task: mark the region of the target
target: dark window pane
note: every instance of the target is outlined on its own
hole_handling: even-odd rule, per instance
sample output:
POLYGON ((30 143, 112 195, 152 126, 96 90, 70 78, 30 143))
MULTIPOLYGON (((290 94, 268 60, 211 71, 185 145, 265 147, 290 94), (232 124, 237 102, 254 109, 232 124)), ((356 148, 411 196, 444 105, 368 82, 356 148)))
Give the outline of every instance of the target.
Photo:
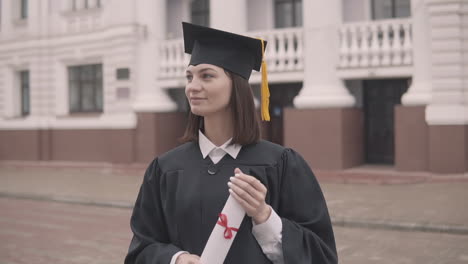
POLYGON ((292 27, 293 25, 293 7, 292 2, 280 2, 282 3, 277 3, 275 10, 276 26, 277 28, 292 27))
POLYGON ((392 18, 392 8, 393 10, 392 0, 373 0, 372 4, 373 10, 373 18, 374 20, 387 19, 392 18))
POLYGON ((209 8, 209 1, 207 0, 196 0, 191 2, 191 22, 194 24, 205 26, 209 26, 209 17, 210 13, 209 8))
POLYGON ((84 112, 93 111, 95 108, 95 103, 94 92, 95 88, 93 84, 91 83, 82 83, 81 88, 81 107, 84 112))
POLYGON ((94 79, 94 67, 92 66, 83 66, 81 69, 80 79, 83 81, 89 81, 94 79))
POLYGON ((192 17, 192 23, 198 25, 204 26, 208 26, 208 20, 206 16, 204 15, 198 15, 194 14, 192 17))
POLYGON ((95 92, 95 109, 98 111, 102 111, 103 109, 103 95, 102 82, 100 83, 96 83, 95 92))
POLYGON ((372 16, 374 20, 395 18, 410 17, 411 13, 410 0, 372 0, 372 16))
POLYGON ((79 83, 79 81, 70 81, 69 93, 70 103, 70 111, 73 112, 77 112, 81 110, 80 103, 79 83))
POLYGON ((302 18, 302 0, 275 0, 275 28, 295 27, 299 27, 303 25, 302 18))
POLYGON ((191 2, 192 9, 190 9, 194 12, 204 12, 208 10, 209 10, 209 1, 207 0, 195 0, 191 2))
POLYGON ((395 0, 395 17, 397 18, 401 18, 410 17, 411 15, 411 13, 410 0, 395 0))
POLYGON ((21 0, 20 13, 21 11, 20 16, 20 18, 24 19, 28 17, 28 0, 21 0))
POLYGON ((69 80, 72 81, 78 81, 80 77, 79 68, 77 67, 70 67, 68 73, 69 71, 69 80))
POLYGON ((302 27, 303 23, 303 20, 302 1, 297 1, 299 2, 295 2, 294 15, 295 15, 294 20, 294 26, 297 27, 302 27))
POLYGON ((30 99, 29 78, 29 71, 21 71, 19 75, 20 82, 21 96, 21 112, 22 116, 29 115, 30 111, 30 99))

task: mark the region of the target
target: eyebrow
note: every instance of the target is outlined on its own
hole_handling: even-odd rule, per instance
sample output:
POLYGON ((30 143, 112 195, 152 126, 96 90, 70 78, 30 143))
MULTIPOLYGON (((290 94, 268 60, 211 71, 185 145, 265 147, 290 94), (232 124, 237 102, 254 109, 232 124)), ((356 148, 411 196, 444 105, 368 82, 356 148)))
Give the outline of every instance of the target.
MULTIPOLYGON (((210 70, 211 70, 217 73, 217 71, 213 68, 212 68, 206 67, 208 68, 203 68, 198 71, 200 73, 210 70)), ((186 70, 186 73, 191 73, 189 74, 193 73, 189 70, 186 70)))

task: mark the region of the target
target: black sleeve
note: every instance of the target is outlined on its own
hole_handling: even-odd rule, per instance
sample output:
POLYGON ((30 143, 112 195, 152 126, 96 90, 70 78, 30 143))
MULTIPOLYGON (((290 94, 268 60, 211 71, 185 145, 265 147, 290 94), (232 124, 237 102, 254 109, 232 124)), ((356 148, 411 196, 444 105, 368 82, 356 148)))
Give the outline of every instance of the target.
POLYGON ((314 263, 327 264, 338 263, 335 241, 332 227, 328 211, 325 200, 319 185, 313 173, 308 165, 299 154, 288 148, 283 154, 281 170, 282 177, 281 182, 281 195, 279 209, 279 215, 282 219, 282 243, 284 259, 285 263, 314 263))
POLYGON ((125 259, 125 264, 139 263, 164 264, 169 264, 174 254, 182 250, 170 243, 168 231, 162 208, 160 196, 160 189, 159 180, 161 172, 159 168, 157 159, 155 159, 146 170, 142 184, 135 204, 130 222, 131 229, 133 233, 133 237, 129 247, 128 253, 125 259))

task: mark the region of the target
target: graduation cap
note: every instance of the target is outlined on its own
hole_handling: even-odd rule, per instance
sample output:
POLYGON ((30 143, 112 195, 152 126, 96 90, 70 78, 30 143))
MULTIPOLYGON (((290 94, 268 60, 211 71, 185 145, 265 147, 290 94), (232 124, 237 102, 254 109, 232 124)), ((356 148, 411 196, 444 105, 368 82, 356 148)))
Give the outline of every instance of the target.
POLYGON ((262 120, 270 121, 268 109, 269 99, 269 94, 266 64, 264 60, 264 53, 267 42, 263 40, 249 37, 215 29, 183 22, 182 23, 183 27, 184 43, 185 53, 191 54, 189 65, 196 65, 204 63, 218 66, 236 74, 248 80, 251 74, 252 70, 261 71, 262 75, 261 96, 261 112, 262 120))

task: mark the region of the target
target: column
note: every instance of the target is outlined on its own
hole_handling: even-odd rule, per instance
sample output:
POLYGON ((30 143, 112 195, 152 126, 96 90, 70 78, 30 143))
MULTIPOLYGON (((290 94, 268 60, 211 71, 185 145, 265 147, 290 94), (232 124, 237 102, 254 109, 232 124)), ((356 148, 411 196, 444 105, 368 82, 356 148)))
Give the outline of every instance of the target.
POLYGON ((240 34, 245 34, 247 27, 247 0, 237 0, 233 1, 217 0, 210 0, 210 27, 232 32, 240 34))
POLYGON ((427 0, 411 0, 412 41, 413 43, 413 70, 412 83, 408 90, 402 97, 402 105, 395 106, 395 166, 398 170, 405 171, 423 171, 428 170, 428 131, 429 129, 425 120, 425 111, 426 105, 431 101, 432 78, 431 73, 431 57, 429 16, 427 5, 427 0))
POLYGON ((338 52, 339 48, 338 30, 342 22, 342 0, 330 0, 326 1, 316 0, 303 0, 304 44, 305 53, 304 62, 305 66, 303 87, 300 93, 294 100, 294 105, 298 108, 316 108, 339 107, 349 107, 354 105, 355 101, 354 97, 347 91, 342 81, 337 75, 338 52))
POLYGON ((341 5, 342 0, 303 0, 304 36, 305 65, 303 86, 301 91, 294 101, 295 108, 286 108, 284 114, 284 145, 293 148, 303 155, 305 159, 317 169, 332 170, 348 168, 362 164, 364 156, 363 147, 363 117, 362 110, 354 107, 355 101, 354 97, 350 94, 337 74, 338 52, 338 34, 342 19, 341 5))
POLYGON ((176 105, 169 97, 163 89, 158 84, 157 76, 158 70, 159 43, 165 40, 166 20, 166 0, 143 0, 135 2, 136 8, 136 20, 141 32, 137 47, 137 65, 135 70, 136 80, 136 96, 133 106, 136 112, 167 112, 176 110, 176 105))
POLYGON ((411 85, 408 91, 402 96, 402 104, 408 106, 426 105, 429 103, 431 96, 431 57, 430 44, 429 27, 429 20, 426 0, 411 0, 412 30, 413 54, 413 67, 414 71, 411 85))
POLYGON ((429 169, 434 172, 443 173, 462 173, 468 171, 468 86, 468 52, 467 48, 468 28, 466 22, 468 18, 468 0, 428 0, 428 5, 431 42, 432 60, 432 99, 426 110, 426 121, 429 126, 429 169))

